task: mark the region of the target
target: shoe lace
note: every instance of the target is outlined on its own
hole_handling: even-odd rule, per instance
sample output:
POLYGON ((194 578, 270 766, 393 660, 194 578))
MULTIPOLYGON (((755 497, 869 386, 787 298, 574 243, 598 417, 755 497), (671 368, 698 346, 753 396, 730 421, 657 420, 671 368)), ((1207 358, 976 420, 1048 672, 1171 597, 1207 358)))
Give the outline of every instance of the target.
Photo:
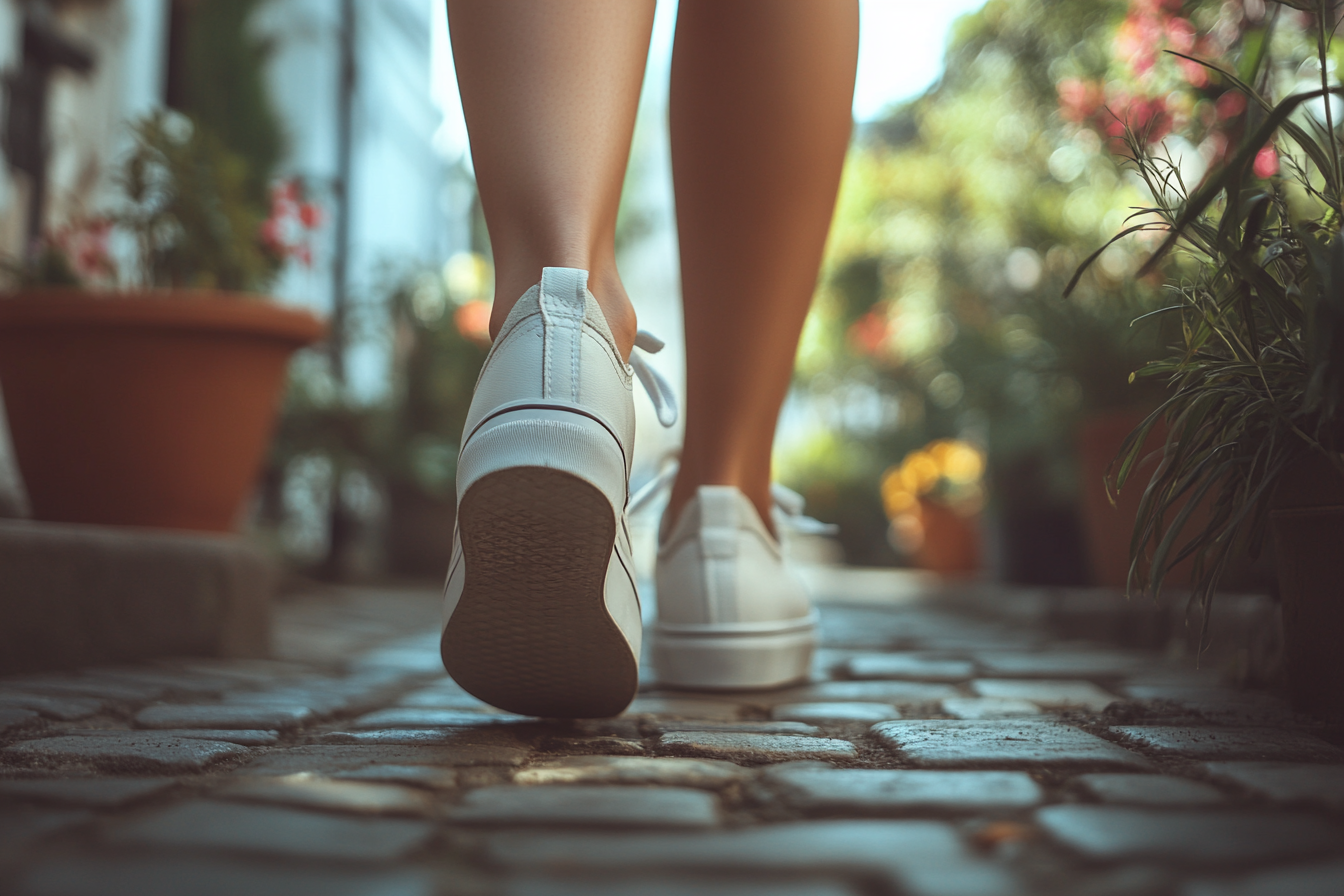
MULTIPOLYGON (((668 380, 654 368, 649 365, 642 355, 632 352, 629 363, 652 401, 660 424, 665 427, 672 427, 678 419, 678 408, 673 390, 668 380)), ((664 348, 665 343, 649 332, 640 329, 637 334, 634 346, 637 351, 655 355, 664 348)))
MULTIPOLYGON (((805 515, 805 498, 800 494, 778 483, 771 483, 772 512, 777 531, 787 530, 794 534, 805 535, 834 536, 840 531, 837 525, 823 522, 805 515)), ((631 497, 627 509, 628 514, 634 515, 664 493, 670 491, 679 469, 679 463, 674 459, 663 466, 662 470, 631 497)))

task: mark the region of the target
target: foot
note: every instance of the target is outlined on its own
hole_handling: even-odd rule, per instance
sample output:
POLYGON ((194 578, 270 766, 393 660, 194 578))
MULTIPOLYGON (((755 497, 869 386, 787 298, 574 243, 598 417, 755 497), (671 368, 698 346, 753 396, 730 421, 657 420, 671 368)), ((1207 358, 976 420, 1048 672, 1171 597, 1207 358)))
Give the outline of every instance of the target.
POLYGON ((586 286, 587 272, 568 268, 545 268, 541 283, 526 292, 508 315, 482 368, 464 431, 457 476, 458 510, 451 567, 446 586, 441 652, 446 670, 466 691, 501 709, 533 716, 576 718, 615 716, 624 710, 636 692, 641 633, 640 614, 624 512, 635 429, 631 368, 623 360, 602 312, 586 286))
POLYGON ((652 635, 652 657, 660 684, 702 689, 756 689, 778 687, 807 679, 816 642, 816 618, 801 582, 785 565, 779 544, 750 501, 736 486, 701 486, 675 520, 664 517, 656 569, 658 616, 652 635))

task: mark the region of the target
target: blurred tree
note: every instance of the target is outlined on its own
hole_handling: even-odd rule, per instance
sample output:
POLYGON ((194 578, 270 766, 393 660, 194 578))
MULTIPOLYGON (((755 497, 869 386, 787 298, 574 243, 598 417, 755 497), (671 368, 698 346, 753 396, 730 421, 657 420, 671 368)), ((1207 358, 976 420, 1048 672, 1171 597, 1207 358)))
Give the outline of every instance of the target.
MULTIPOLYGON (((796 384, 822 425, 778 460, 780 477, 806 494, 818 515, 842 523, 881 520, 876 482, 904 454, 936 438, 963 437, 987 447, 992 499, 998 516, 1030 516, 1032 524, 1000 527, 1006 537, 1034 531, 1050 542, 1043 556, 1009 577, 1064 582, 1086 577, 1074 514, 1079 489, 1073 434, 1084 414, 1153 404, 1155 385, 1130 386, 1129 374, 1155 355, 1159 319, 1134 320, 1162 305, 1162 275, 1137 282, 1133 275, 1154 235, 1140 232, 1107 248, 1067 300, 1061 296, 1078 263, 1123 228, 1133 207, 1151 204, 1118 153, 1125 127, 1142 132, 1178 160, 1183 175, 1197 181, 1228 143, 1218 102, 1229 86, 1167 50, 1218 57, 1255 29, 1260 13, 1238 0, 990 0, 982 10, 958 20, 947 52, 945 76, 931 91, 859 131, 847 166, 818 295, 800 349, 796 384), (876 417, 862 408, 885 407, 876 417)), ((845 531, 851 559, 873 559, 871 534, 845 531)))
POLYGON ((225 147, 248 162, 247 192, 262 208, 268 203, 268 189, 284 150, 283 128, 265 81, 265 67, 271 47, 248 28, 254 13, 269 0, 229 0, 225 2, 201 0, 173 0, 170 10, 167 105, 188 114, 201 125, 219 137, 225 147))

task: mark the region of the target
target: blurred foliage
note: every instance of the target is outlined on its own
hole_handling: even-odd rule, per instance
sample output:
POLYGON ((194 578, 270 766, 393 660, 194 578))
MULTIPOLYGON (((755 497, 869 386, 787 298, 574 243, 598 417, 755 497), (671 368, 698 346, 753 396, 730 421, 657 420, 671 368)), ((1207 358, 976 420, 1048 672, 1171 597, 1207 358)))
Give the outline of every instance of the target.
POLYGON ((251 19, 268 0, 230 0, 223 2, 204 0, 177 0, 172 11, 181 41, 176 57, 181 66, 170 89, 171 103, 218 137, 227 150, 247 163, 242 188, 253 203, 264 208, 268 200, 268 189, 285 148, 280 119, 265 82, 269 45, 250 28, 251 19))
POLYGON ((800 346, 796 385, 817 424, 814 435, 779 458, 780 478, 806 495, 817 515, 840 522, 882 520, 877 482, 904 455, 933 439, 960 437, 987 449, 991 500, 1002 512, 1004 499, 1067 509, 1078 499, 1074 431, 1085 414, 1158 405, 1164 385, 1148 379, 1131 384, 1130 374, 1158 355, 1171 323, 1149 313, 1164 304, 1163 272, 1134 276, 1159 234, 1141 230, 1105 247, 1066 299, 1061 296, 1078 264, 1124 227, 1133 208, 1151 204, 1146 187, 1134 174, 1117 134, 1136 132, 1196 181, 1236 136, 1233 104, 1222 98, 1228 87, 1170 51, 1225 53, 1254 31, 1252 0, 994 0, 956 22, 940 84, 857 133, 844 177, 818 295, 800 346), (1030 488, 1014 481, 1031 470, 1030 488))
MULTIPOLYGON (((489 262, 474 253, 454 255, 440 272, 415 265, 386 266, 382 274, 378 302, 351 306, 364 312, 351 318, 352 330, 372 339, 391 339, 389 379, 392 389, 389 399, 373 404, 356 403, 332 376, 326 358, 313 351, 301 353, 291 368, 289 386, 272 450, 271 466, 279 484, 286 469, 321 457, 340 481, 353 471, 369 478, 394 499, 445 505, 449 514, 454 503, 458 446, 478 373, 488 350, 489 298, 494 290, 489 262)), ((273 519, 283 515, 283 510, 273 505, 283 497, 273 492, 268 513, 273 519)))
POLYGON ((159 111, 133 124, 135 144, 116 175, 125 201, 109 221, 128 232, 135 242, 137 262, 134 266, 143 287, 208 288, 255 291, 266 288, 285 260, 258 237, 268 216, 267 205, 254 202, 248 186, 251 170, 245 158, 230 151, 218 136, 179 113, 159 111))
MULTIPOLYGON (((1153 268, 1171 253, 1175 259, 1166 315, 1180 322, 1179 338, 1139 375, 1169 384, 1170 396, 1127 440, 1116 468, 1115 484, 1122 488, 1138 464, 1148 432, 1165 418, 1167 429, 1162 462, 1147 482, 1132 539, 1130 583, 1159 590, 1166 574, 1187 556, 1194 557, 1194 599, 1207 609, 1224 571, 1246 548, 1256 554, 1265 537, 1276 486, 1294 465, 1315 454, 1326 476, 1344 477, 1344 207, 1344 161, 1339 130, 1344 107, 1334 65, 1335 8, 1322 2, 1319 16, 1269 15, 1260 24, 1261 40, 1244 44, 1240 54, 1206 64, 1207 78, 1242 95, 1238 145, 1229 145, 1214 173, 1200 183, 1187 183, 1178 168, 1132 131, 1127 135, 1132 156, 1154 202, 1142 211, 1157 223, 1165 238, 1144 267, 1153 268)), ((1324 478, 1313 483, 1318 494, 1331 489, 1324 478)))

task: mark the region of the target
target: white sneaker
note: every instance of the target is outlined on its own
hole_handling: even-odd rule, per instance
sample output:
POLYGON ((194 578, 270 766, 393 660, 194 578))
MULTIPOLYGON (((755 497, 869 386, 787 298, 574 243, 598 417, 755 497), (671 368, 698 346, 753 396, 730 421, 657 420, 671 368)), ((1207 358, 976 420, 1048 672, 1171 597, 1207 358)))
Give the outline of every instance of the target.
POLYGON ((658 619, 651 634, 652 661, 661 685, 703 689, 759 689, 777 687, 807 679, 816 642, 817 619, 802 583, 784 563, 780 545, 763 523, 753 504, 734 486, 701 486, 673 526, 664 518, 656 569, 658 619))
MULTIPOLYGON (((493 706, 526 715, 573 718, 614 716, 624 710, 637 691, 641 622, 625 516, 635 423, 631 384, 635 373, 650 391, 665 426, 676 420, 666 383, 637 359, 629 366, 621 358, 603 313, 586 287, 587 271, 545 267, 540 284, 526 292, 509 314, 481 370, 464 430, 457 472, 458 509, 452 559, 446 585, 441 652, 446 671, 467 691, 493 706)), ((662 345, 643 333, 636 345, 655 352, 662 345)))

